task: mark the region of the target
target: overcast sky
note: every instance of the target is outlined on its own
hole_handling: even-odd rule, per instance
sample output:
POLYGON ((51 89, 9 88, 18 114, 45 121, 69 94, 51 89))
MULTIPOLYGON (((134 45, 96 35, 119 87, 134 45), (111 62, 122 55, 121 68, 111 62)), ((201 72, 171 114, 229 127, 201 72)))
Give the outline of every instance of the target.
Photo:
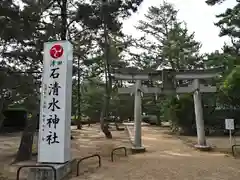
MULTIPOLYGON (((208 6, 205 2, 205 0, 165 0, 175 5, 175 8, 179 10, 178 19, 186 21, 188 28, 191 32, 195 32, 196 39, 202 43, 202 47, 201 52, 211 52, 216 50, 220 50, 227 38, 221 38, 218 36, 219 32, 219 27, 214 26, 214 22, 217 22, 215 15, 219 14, 223 12, 228 8, 232 7, 236 4, 236 0, 228 0, 224 3, 220 5, 212 6, 208 6)), ((139 19, 144 19, 144 15, 147 11, 149 6, 159 6, 162 2, 162 0, 144 0, 138 12, 125 21, 123 25, 123 29, 124 33, 132 35, 135 37, 139 37, 141 35, 134 27, 139 19)))

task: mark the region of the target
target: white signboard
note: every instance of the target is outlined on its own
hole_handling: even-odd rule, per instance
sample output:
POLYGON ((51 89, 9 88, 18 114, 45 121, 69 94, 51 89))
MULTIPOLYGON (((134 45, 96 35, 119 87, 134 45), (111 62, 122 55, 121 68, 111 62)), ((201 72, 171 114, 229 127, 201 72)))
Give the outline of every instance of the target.
POLYGON ((234 130, 234 119, 225 119, 225 129, 230 130, 234 130))
POLYGON ((67 41, 59 41, 55 42, 49 42, 44 44, 44 65, 42 85, 41 101, 40 112, 39 129, 38 158, 38 162, 55 163, 62 163, 66 162, 70 160, 70 155, 71 141, 70 143, 71 129, 70 127, 71 123, 71 106, 72 84, 72 66, 73 54, 72 45, 67 41))

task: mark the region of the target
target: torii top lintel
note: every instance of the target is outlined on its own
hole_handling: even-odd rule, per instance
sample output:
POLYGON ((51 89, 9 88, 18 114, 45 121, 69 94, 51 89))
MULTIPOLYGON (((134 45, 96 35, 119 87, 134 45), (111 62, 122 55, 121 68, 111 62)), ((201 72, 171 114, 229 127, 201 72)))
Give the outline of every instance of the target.
POLYGON ((219 73, 223 71, 223 67, 219 67, 217 68, 206 69, 190 70, 181 70, 175 71, 171 69, 157 70, 158 71, 144 70, 140 71, 135 69, 136 68, 129 68, 116 70, 113 75, 114 78, 120 80, 157 80, 162 79, 163 75, 163 74, 167 74, 171 75, 174 79, 178 80, 187 79, 207 79, 216 77, 219 73))

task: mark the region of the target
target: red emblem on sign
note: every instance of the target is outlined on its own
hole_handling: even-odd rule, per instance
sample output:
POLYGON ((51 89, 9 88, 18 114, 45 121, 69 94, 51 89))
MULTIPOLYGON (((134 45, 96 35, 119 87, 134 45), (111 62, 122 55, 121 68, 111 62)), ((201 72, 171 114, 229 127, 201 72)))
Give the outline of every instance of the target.
POLYGON ((50 53, 51 57, 55 59, 59 58, 63 55, 63 51, 64 51, 62 46, 57 44, 58 45, 54 45, 50 50, 50 53))

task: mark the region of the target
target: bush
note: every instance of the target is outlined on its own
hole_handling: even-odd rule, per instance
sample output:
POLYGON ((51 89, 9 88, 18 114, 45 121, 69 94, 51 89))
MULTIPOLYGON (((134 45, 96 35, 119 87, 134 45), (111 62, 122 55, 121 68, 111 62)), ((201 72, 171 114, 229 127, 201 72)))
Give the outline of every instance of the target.
POLYGON ((152 125, 157 125, 157 121, 158 123, 157 118, 155 115, 146 115, 148 116, 143 116, 142 119, 143 122, 148 123, 152 125))
MULTIPOLYGON (((192 95, 183 95, 178 99, 174 97, 170 102, 169 101, 168 107, 165 108, 166 112, 165 117, 166 115, 167 119, 171 121, 172 125, 172 130, 176 132, 180 132, 185 135, 195 135, 196 133, 195 113, 194 110, 194 103, 192 95)), ((222 130, 222 132, 224 132, 225 126, 225 119, 228 118, 232 118, 235 120, 236 132, 239 128, 240 122, 240 110, 238 109, 215 109, 215 107, 211 108, 207 108, 207 105, 203 110, 203 111, 205 130, 206 135, 210 134, 209 130, 213 130, 217 132, 218 130, 222 130)))
POLYGON ((173 131, 180 131, 180 129, 183 134, 191 134, 195 133, 194 129, 195 121, 194 116, 195 118, 194 111, 194 105, 192 95, 188 95, 181 95, 179 99, 178 99, 175 97, 170 101, 167 109, 167 117, 171 122, 173 131))

